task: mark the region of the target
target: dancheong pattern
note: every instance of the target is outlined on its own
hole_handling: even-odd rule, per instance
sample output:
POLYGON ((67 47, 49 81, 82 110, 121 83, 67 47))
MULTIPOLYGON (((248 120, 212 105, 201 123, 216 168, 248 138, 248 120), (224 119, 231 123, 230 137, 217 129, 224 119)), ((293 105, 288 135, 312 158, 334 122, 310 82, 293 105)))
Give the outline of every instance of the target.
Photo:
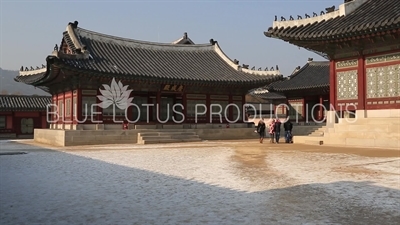
POLYGON ((358 87, 357 70, 353 70, 349 71, 337 72, 337 99, 340 100, 353 99, 357 99, 358 97, 358 87))
POLYGON ((400 63, 395 65, 380 67, 369 68, 366 70, 367 74, 367 98, 376 98, 395 97, 400 96, 400 63))

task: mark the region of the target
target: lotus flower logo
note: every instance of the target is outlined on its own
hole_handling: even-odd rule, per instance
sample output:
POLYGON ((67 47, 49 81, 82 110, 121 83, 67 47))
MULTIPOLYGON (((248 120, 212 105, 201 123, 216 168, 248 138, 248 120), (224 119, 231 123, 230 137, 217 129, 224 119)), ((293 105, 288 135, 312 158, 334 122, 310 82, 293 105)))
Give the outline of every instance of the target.
POLYGON ((113 79, 110 86, 105 84, 103 84, 104 90, 99 89, 101 93, 102 94, 97 96, 102 102, 100 103, 100 107, 105 108, 107 108, 113 104, 120 109, 123 110, 127 109, 131 104, 133 97, 129 98, 130 94, 133 90, 128 90, 128 85, 124 86, 123 85, 120 80, 117 84, 114 78, 113 79))

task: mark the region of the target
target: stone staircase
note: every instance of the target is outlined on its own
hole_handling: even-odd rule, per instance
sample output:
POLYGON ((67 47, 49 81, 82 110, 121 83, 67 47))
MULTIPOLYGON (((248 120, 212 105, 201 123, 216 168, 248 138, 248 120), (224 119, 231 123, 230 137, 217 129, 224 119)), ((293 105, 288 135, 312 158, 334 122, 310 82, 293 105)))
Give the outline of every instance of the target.
POLYGON ((137 143, 140 144, 151 144, 168 143, 189 142, 195 142, 202 141, 196 133, 197 132, 192 132, 175 130, 171 131, 166 130, 164 131, 146 131, 138 133, 137 143))
POLYGON ((400 148, 400 118, 359 118, 357 119, 340 119, 338 124, 334 124, 334 128, 328 128, 323 140, 325 144, 370 147, 400 148))
POLYGON ((325 126, 315 131, 306 137, 295 137, 294 143, 315 144, 323 144, 344 146, 365 147, 393 148, 400 149, 400 118, 361 118, 353 119, 347 118, 349 119, 339 119, 339 122, 330 127, 325 126))

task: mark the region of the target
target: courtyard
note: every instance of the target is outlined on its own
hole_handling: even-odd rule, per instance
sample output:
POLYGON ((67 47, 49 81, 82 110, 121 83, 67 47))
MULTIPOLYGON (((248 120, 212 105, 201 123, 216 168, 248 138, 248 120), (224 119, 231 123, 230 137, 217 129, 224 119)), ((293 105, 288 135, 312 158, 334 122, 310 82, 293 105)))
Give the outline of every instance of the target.
POLYGON ((207 141, 191 143, 154 145, 120 145, 86 146, 57 148, 36 144, 30 140, 18 141, 0 141, 0 224, 196 224, 399 224, 400 218, 400 151, 391 149, 366 149, 288 144, 261 144, 254 140, 232 141, 207 141), (27 154, 9 154, 19 152, 27 154))

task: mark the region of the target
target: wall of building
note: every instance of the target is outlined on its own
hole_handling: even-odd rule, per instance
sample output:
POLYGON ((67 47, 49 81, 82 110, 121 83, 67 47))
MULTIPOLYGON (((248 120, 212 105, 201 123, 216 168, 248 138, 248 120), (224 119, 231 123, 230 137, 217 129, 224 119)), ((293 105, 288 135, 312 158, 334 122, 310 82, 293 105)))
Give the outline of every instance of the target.
POLYGON ((10 136, 10 134, 14 134, 14 136, 33 135, 35 128, 49 128, 46 119, 46 112, 0 112, 0 133, 3 136, 10 136))
POLYGON ((376 54, 366 54, 361 56, 338 60, 331 64, 331 90, 333 90, 331 100, 333 97, 335 107, 337 111, 375 110, 388 109, 400 109, 400 50, 394 50, 376 54))
POLYGON ((99 96, 103 95, 100 90, 93 90, 79 89, 77 90, 60 93, 53 96, 52 123, 57 125, 51 127, 73 127, 74 124, 118 123, 117 121, 123 121, 128 120, 129 123, 141 124, 154 123, 158 123, 158 121, 168 121, 165 123, 174 123, 172 117, 173 115, 176 121, 182 121, 183 118, 180 112, 184 115, 185 123, 202 123, 217 123, 221 121, 221 114, 223 123, 230 121, 242 122, 243 107, 245 99, 243 95, 233 94, 222 91, 215 93, 195 93, 157 92, 131 92, 128 97, 133 99, 130 103, 135 104, 124 110, 117 107, 113 109, 112 105, 104 109, 99 96), (201 114, 205 109, 201 106, 195 107, 196 104, 203 104, 207 107, 205 113, 201 114), (176 104, 182 104, 174 108, 179 113, 174 113, 171 106, 176 104), (167 110, 167 104, 169 104, 169 116, 165 113, 167 110), (146 106, 142 104, 153 104, 153 106, 146 106), (197 109, 198 116, 196 120, 195 113, 197 109), (138 113, 139 109, 135 105, 139 106, 140 110, 140 116, 138 113), (149 116, 149 122, 147 122, 147 113, 149 116), (211 115, 211 106, 214 113, 211 115), (69 126, 61 126, 61 124, 67 125, 69 126), (218 105, 222 105, 221 109, 218 105), (159 115, 155 114, 159 111, 159 115), (94 115, 92 119, 91 114, 94 115))

